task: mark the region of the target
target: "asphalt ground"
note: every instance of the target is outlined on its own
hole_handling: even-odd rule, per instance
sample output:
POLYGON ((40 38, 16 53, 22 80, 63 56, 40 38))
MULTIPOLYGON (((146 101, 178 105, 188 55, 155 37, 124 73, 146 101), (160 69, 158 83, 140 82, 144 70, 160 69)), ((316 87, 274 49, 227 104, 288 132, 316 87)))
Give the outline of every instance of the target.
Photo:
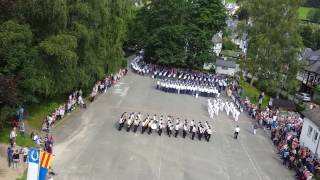
POLYGON ((130 73, 118 84, 106 93, 101 95, 85 109, 79 109, 57 124, 53 131, 55 139, 53 168, 56 173, 55 179, 68 180, 74 179, 79 180, 85 179, 100 180, 201 180, 283 180, 294 179, 293 172, 283 166, 265 130, 259 129, 256 135, 252 135, 252 123, 245 113, 241 114, 237 124, 224 113, 220 113, 214 120, 210 119, 207 112, 207 98, 199 97, 197 100, 194 96, 172 94, 166 93, 155 89, 156 80, 130 73), (169 137, 164 134, 160 137, 155 133, 151 135, 140 133, 140 127, 137 133, 122 131, 117 131, 117 121, 124 111, 131 112, 140 112, 144 114, 170 115, 184 119, 199 121, 210 121, 216 131, 211 138, 210 142, 195 140, 191 141, 190 136, 183 140, 180 133, 179 138, 169 137), (238 140, 233 139, 233 130, 238 123, 242 127, 238 140))

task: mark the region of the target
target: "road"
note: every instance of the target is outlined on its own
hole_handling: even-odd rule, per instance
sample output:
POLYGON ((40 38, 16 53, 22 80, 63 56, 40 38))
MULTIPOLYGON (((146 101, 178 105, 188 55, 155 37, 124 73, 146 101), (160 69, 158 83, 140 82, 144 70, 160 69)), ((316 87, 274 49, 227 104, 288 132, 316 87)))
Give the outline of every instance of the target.
POLYGON ((240 115, 239 122, 241 129, 239 140, 233 140, 233 130, 236 124, 233 120, 224 113, 220 113, 218 117, 213 120, 209 120, 207 112, 207 99, 183 95, 168 94, 155 89, 155 81, 148 77, 143 77, 129 72, 125 78, 108 92, 100 96, 84 110, 80 109, 70 115, 57 125, 53 131, 56 141, 54 152, 55 156, 53 167, 56 173, 55 179, 66 180, 92 180, 180 180, 285 180, 294 179, 293 172, 284 167, 276 154, 273 146, 263 130, 258 130, 257 135, 252 135, 250 119, 244 113, 240 115), (179 138, 170 138, 166 136, 151 135, 122 131, 117 131, 117 122, 121 114, 125 112, 140 112, 144 114, 155 114, 171 115, 185 119, 192 120, 211 121, 216 131, 210 142, 179 138))

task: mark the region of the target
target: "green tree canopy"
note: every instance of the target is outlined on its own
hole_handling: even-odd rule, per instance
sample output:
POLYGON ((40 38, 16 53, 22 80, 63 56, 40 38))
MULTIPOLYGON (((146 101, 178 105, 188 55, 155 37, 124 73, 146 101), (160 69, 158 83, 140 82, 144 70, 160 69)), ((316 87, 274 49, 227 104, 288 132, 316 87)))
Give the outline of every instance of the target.
POLYGON ((270 0, 266 1, 246 0, 245 2, 245 8, 248 10, 252 24, 249 29, 249 42, 247 62, 245 66, 247 71, 253 76, 269 85, 270 88, 275 90, 290 87, 290 82, 295 79, 297 73, 301 67, 298 58, 301 48, 302 43, 298 28, 298 9, 301 3, 295 0, 270 0))
POLYGON ((147 57, 156 63, 180 66, 197 67, 201 67, 205 61, 212 59, 213 55, 210 50, 211 46, 212 46, 211 39, 213 35, 224 28, 226 17, 224 6, 220 0, 197 0, 193 1, 179 0, 154 0, 139 11, 136 17, 134 26, 130 29, 130 43, 141 48, 145 48, 147 57))
POLYGON ((86 1, 73 0, 0 0, 0 98, 0 124, 11 115, 15 112, 13 110, 17 105, 35 103, 47 98, 64 95, 75 89, 80 88, 85 92, 90 90, 95 82, 108 74, 116 72, 123 66, 125 61, 122 48, 126 35, 128 23, 132 17, 133 2, 130 0, 123 0, 119 1, 111 0, 88 0, 86 1))

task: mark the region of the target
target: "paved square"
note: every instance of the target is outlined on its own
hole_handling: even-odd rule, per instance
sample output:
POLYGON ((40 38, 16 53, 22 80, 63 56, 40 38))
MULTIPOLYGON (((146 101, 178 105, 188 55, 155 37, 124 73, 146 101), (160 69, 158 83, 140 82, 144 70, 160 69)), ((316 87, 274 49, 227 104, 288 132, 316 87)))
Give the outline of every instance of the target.
POLYGON ((79 109, 61 122, 53 132, 56 138, 55 153, 53 167, 57 175, 55 179, 67 180, 74 179, 90 179, 97 180, 101 179, 120 180, 250 180, 285 180, 294 179, 293 173, 283 166, 275 153, 274 148, 264 131, 259 129, 257 135, 251 135, 251 124, 245 113, 240 115, 239 122, 241 129, 238 141, 233 139, 233 130, 236 124, 223 112, 214 120, 210 120, 215 130, 209 143, 205 141, 191 140, 189 135, 187 139, 169 137, 164 134, 160 137, 156 134, 149 135, 138 133, 117 130, 117 122, 120 116, 124 111, 131 112, 140 112, 145 115, 149 113, 154 114, 172 115, 183 119, 204 121, 209 120, 207 109, 207 99, 201 97, 196 100, 193 96, 169 94, 155 90, 155 81, 150 78, 136 75, 129 72, 127 77, 123 80, 109 92, 102 95, 85 110, 79 109))

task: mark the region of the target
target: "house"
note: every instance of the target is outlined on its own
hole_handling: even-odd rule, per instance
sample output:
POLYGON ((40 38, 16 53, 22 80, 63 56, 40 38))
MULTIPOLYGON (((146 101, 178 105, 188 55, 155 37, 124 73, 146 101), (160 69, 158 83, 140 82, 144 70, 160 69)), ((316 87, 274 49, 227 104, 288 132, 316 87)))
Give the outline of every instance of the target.
POLYGON ((310 92, 312 89, 314 87, 320 84, 320 49, 315 51, 309 48, 306 48, 303 52, 301 56, 301 60, 304 65, 304 70, 298 74, 297 79, 301 81, 302 83, 301 89, 304 91, 310 92))
POLYGON ((239 71, 239 65, 237 64, 233 61, 225 60, 221 59, 217 59, 216 62, 216 73, 218 74, 222 74, 227 75, 234 76, 235 73, 239 71))
POLYGON ((319 154, 320 156, 320 149, 319 145, 320 139, 319 134, 320 136, 320 108, 314 108, 310 110, 303 111, 302 114, 304 117, 303 127, 301 132, 300 139, 300 145, 306 147, 307 147, 314 153, 318 156, 319 154))
POLYGON ((224 50, 220 52, 220 58, 224 59, 225 60, 231 60, 229 59, 235 60, 239 60, 242 56, 243 58, 243 54, 239 51, 225 50, 224 50))
POLYGON ((220 30, 220 32, 214 35, 212 39, 213 47, 212 49, 213 51, 216 55, 217 56, 219 56, 222 49, 222 44, 223 40, 222 39, 223 34, 220 30))
POLYGON ((230 32, 230 35, 231 41, 239 47, 244 55, 247 53, 248 41, 248 34, 246 32, 242 33, 239 33, 238 27, 239 23, 239 20, 230 18, 226 20, 227 28, 230 32))
POLYGON ((226 9, 228 14, 231 16, 233 16, 237 11, 240 7, 240 6, 235 3, 226 3, 225 6, 226 9))

